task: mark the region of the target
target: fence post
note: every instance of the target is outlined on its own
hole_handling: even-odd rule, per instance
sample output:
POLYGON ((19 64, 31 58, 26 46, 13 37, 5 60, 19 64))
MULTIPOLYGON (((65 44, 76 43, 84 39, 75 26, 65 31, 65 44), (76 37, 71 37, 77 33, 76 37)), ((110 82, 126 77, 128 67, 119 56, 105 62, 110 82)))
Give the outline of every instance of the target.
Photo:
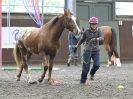
POLYGON ((0 67, 2 67, 2 0, 0 0, 0 67))

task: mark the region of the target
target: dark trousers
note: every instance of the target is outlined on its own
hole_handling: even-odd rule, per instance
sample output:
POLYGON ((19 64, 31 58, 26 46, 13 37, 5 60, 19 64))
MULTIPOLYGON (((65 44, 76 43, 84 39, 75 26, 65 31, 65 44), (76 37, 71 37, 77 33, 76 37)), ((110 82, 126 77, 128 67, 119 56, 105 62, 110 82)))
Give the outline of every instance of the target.
POLYGON ((86 82, 88 73, 90 69, 91 59, 93 60, 93 66, 90 72, 90 75, 93 76, 94 76, 94 75, 99 68, 100 66, 100 58, 99 51, 91 51, 93 52, 85 50, 83 54, 83 63, 82 67, 81 80, 81 81, 79 82, 84 83, 86 82))

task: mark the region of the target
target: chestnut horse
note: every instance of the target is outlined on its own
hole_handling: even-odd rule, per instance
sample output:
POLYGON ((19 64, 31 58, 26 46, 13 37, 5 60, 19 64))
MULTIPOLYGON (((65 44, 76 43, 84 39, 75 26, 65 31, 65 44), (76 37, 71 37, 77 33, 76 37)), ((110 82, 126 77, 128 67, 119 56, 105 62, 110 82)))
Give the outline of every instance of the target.
POLYGON ((108 54, 108 58, 109 58, 107 67, 108 65, 109 67, 112 63, 111 57, 115 57, 115 59, 113 63, 114 64, 115 64, 119 67, 121 67, 120 57, 117 50, 117 40, 115 28, 114 30, 112 27, 108 26, 101 26, 100 29, 103 34, 104 41, 100 44, 103 44, 108 54))
POLYGON ((17 76, 17 81, 20 81, 20 79, 23 69, 25 70, 26 74, 28 74, 27 77, 29 79, 27 79, 29 83, 33 83, 32 82, 30 75, 28 73, 28 67, 27 62, 30 58, 33 53, 36 54, 44 54, 42 65, 44 66, 43 72, 39 79, 37 80, 40 82, 42 82, 44 78, 47 71, 47 70, 49 71, 48 76, 48 81, 50 84, 54 83, 54 82, 51 76, 52 75, 53 63, 54 59, 56 55, 57 49, 59 48, 60 44, 59 45, 59 40, 63 31, 65 28, 75 33, 79 33, 80 31, 80 30, 76 22, 76 18, 74 17, 70 11, 65 9, 64 12, 64 14, 62 14, 53 18, 48 22, 44 25, 39 28, 32 28, 30 29, 28 28, 23 31, 22 31, 21 35, 18 39, 14 49, 13 52, 16 63, 20 68, 19 72, 17 76))

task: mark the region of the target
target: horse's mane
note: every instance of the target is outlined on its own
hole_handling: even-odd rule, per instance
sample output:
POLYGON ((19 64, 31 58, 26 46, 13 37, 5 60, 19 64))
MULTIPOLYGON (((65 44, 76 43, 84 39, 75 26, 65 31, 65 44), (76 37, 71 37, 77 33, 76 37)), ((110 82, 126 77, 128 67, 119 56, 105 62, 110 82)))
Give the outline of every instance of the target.
POLYGON ((52 18, 52 19, 42 26, 43 29, 44 27, 47 28, 45 27, 50 28, 54 25, 55 25, 55 23, 59 20, 59 16, 56 16, 52 18))

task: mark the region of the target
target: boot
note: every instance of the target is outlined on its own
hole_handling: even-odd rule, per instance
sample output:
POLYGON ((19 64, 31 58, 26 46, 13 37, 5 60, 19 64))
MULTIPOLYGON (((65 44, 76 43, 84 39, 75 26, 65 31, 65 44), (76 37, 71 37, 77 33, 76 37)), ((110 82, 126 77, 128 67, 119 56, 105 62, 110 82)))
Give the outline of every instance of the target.
POLYGON ((77 59, 74 59, 74 65, 77 66, 78 64, 77 65, 78 61, 77 59))
POLYGON ((90 80, 94 81, 92 80, 94 80, 94 75, 90 75, 90 80))
POLYGON ((68 59, 67 65, 69 68, 71 60, 71 59, 68 59))
POLYGON ((68 68, 70 65, 70 63, 67 63, 68 68))

